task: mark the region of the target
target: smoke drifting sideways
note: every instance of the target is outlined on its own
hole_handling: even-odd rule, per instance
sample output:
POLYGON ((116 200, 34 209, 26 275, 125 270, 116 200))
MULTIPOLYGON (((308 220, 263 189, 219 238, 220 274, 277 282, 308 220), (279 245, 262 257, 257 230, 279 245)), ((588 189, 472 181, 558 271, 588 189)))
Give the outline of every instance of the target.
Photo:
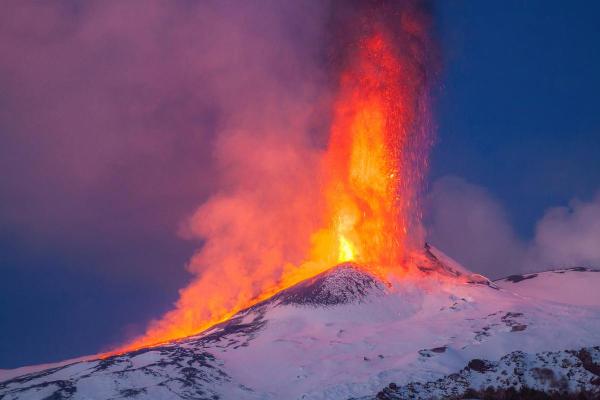
MULTIPOLYGON (((280 252, 293 261, 311 217, 295 206, 295 197, 313 205, 315 186, 306 183, 315 176, 316 156, 323 147, 327 115, 328 82, 323 71, 322 43, 329 7, 324 2, 229 1, 35 2, 7 2, 0 14, 0 163, 0 232, 17 237, 25 249, 42 247, 65 257, 84 275, 104 274, 103 284, 129 288, 121 282, 158 281, 149 286, 159 288, 174 275, 182 277, 183 265, 173 263, 172 254, 181 254, 179 234, 198 247, 207 238, 204 254, 211 265, 205 274, 234 281, 247 275, 260 260, 238 254, 263 254, 273 260, 283 259, 280 252), (238 275, 223 273, 222 265, 239 260, 238 275), (272 241, 286 238, 287 248, 278 248, 272 241), (218 238, 228 238, 218 251, 214 245, 218 238), (159 265, 157 253, 165 263, 159 265), (205 201, 201 211, 194 211, 205 201)), ((90 326, 101 320, 140 322, 114 304, 128 303, 132 295, 116 289, 116 297, 101 309, 84 297, 90 326)), ((40 272, 40 280, 59 272, 48 267, 40 272)), ((194 277, 202 269, 192 260, 189 268, 194 277)), ((97 344, 91 335, 85 340, 88 352, 97 344)), ((48 330, 61 331, 46 319, 40 318, 48 330)), ((141 333, 139 329, 129 333, 132 337, 141 333)), ((164 292, 155 294, 164 302, 164 292)))
POLYGON ((40 3, 15 1, 4 5, 0 23, 1 76, 2 98, 0 161, 2 168, 0 214, 2 223, 47 240, 53 237, 58 246, 76 230, 89 241, 85 229, 94 226, 94 233, 109 233, 115 220, 124 221, 117 227, 134 235, 150 229, 174 229, 171 222, 189 212, 214 189, 216 180, 212 143, 238 129, 257 138, 248 151, 277 134, 283 142, 303 140, 307 116, 323 96, 323 90, 315 90, 320 78, 317 66, 319 40, 327 8, 317 2, 285 5, 267 1, 252 5, 236 2, 104 2, 100 1, 40 3))
POLYGON ((434 182, 426 200, 427 217, 426 221, 428 240, 441 248, 469 268, 492 278, 499 278, 516 273, 534 272, 549 269, 582 266, 600 269, 600 192, 587 201, 573 199, 566 205, 548 208, 536 223, 533 237, 529 239, 521 239, 514 230, 509 216, 501 203, 484 188, 453 176, 446 176, 434 182))

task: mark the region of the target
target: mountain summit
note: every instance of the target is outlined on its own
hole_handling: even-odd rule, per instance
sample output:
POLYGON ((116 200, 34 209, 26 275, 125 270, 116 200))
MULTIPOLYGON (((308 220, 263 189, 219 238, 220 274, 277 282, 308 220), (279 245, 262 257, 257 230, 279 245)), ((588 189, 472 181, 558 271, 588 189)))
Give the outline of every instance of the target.
POLYGON ((419 276, 385 282, 354 264, 342 264, 285 290, 200 334, 163 345, 101 359, 90 359, 0 372, 0 395, 1 399, 296 399, 421 399, 459 397, 490 386, 498 388, 531 388, 547 392, 587 391, 600 395, 600 346, 600 302, 592 288, 600 287, 600 273, 590 269, 575 268, 511 277, 493 282, 471 272, 428 244, 415 262, 419 276))
POLYGON ((345 263, 335 267, 285 290, 272 298, 284 305, 295 305, 332 306, 341 304, 358 303, 365 301, 370 296, 382 296, 385 292, 385 286, 383 282, 352 263, 345 263))

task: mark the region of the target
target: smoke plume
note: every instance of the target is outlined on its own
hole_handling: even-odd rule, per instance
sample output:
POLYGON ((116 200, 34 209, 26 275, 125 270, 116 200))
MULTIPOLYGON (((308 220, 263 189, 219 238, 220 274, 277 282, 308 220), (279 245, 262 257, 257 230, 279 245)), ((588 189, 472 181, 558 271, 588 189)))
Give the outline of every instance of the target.
POLYGON ((589 201, 573 200, 566 206, 553 207, 546 210, 543 216, 536 224, 533 238, 526 240, 517 236, 507 213, 500 202, 496 199, 483 187, 469 183, 458 177, 445 177, 434 182, 427 201, 427 222, 428 240, 471 269, 493 278, 497 278, 516 273, 531 272, 560 267, 583 266, 600 267, 600 192, 589 201))
MULTIPOLYGON (((172 310, 151 324, 142 340, 144 344, 195 332, 208 322, 215 322, 256 298, 321 269, 314 256, 318 232, 332 228, 323 186, 328 184, 323 160, 327 152, 335 152, 336 143, 329 140, 335 104, 340 102, 341 75, 361 53, 368 68, 355 68, 355 72, 371 72, 378 101, 384 99, 387 122, 395 131, 383 143, 394 150, 384 168, 376 171, 393 182, 395 198, 406 220, 416 208, 417 192, 426 170, 428 114, 429 46, 428 4, 418 1, 292 1, 210 1, 196 2, 182 1, 108 2, 104 1, 43 3, 13 1, 6 3, 0 16, 0 105, 0 166, 5 172, 0 177, 0 217, 3 231, 16 232, 27 241, 78 254, 76 263, 84 268, 102 268, 111 279, 161 279, 171 275, 176 265, 157 266, 153 258, 158 248, 174 246, 163 238, 176 232, 199 245, 187 266, 192 278, 172 310), (382 70, 395 87, 391 92, 377 81, 382 70), (362 53, 361 46, 368 42, 374 57, 362 53)), ((404 236, 418 232, 419 217, 393 227, 404 236)), ((367 190, 351 199, 363 205, 367 190)))
POLYGON ((600 267, 600 191, 589 201, 582 201, 574 198, 567 206, 554 207, 546 210, 542 219, 536 223, 535 235, 525 267, 531 270, 547 267, 574 266, 585 266, 600 267))
MULTIPOLYGON (((191 277, 228 282, 232 290, 253 291, 251 287, 235 286, 264 263, 257 254, 274 264, 298 261, 298 253, 308 240, 305 229, 314 221, 296 206, 299 201, 318 207, 313 201, 315 186, 306 183, 315 176, 315 152, 325 144, 328 86, 323 69, 323 35, 330 8, 326 2, 284 2, 266 0, 256 3, 237 1, 30 2, 15 1, 4 4, 0 19, 0 163, 0 234, 7 232, 33 248, 43 247, 65 256, 83 274, 105 273, 106 284, 126 286, 123 282, 155 282, 149 287, 165 292, 184 276, 178 257, 182 251, 178 232, 203 250, 188 264, 191 277), (234 273, 229 266, 237 261, 240 269, 234 273), (285 237, 286 248, 278 247, 285 237)), ((114 331, 114 321, 138 322, 147 316, 127 315, 119 309, 101 311, 114 331)), ((107 338, 88 338, 86 352, 106 343, 107 338)), ((214 298, 211 302, 223 301, 222 308, 234 307, 230 298, 214 298)), ((93 304, 89 312, 91 323, 98 325, 93 304)), ((265 269, 265 279, 274 279, 272 270, 265 269)), ((164 301, 167 297, 162 292, 154 296, 164 301)), ((130 302, 155 306, 158 302, 130 302)))

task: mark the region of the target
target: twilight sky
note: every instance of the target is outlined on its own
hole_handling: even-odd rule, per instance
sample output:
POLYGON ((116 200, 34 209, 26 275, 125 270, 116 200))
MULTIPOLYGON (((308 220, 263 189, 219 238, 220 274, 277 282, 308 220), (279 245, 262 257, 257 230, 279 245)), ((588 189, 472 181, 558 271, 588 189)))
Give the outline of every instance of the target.
MULTIPOLYGON (((216 131, 261 130, 265 119, 256 117, 261 110, 271 110, 269 122, 317 132, 327 127, 326 117, 306 111, 328 90, 327 77, 320 69, 329 10, 319 2, 264 2, 252 7, 244 2, 207 2, 201 7, 186 1, 169 3, 101 2, 6 3, 0 17, 0 249, 0 369, 46 362, 97 352, 140 332, 148 321, 168 311, 189 278, 184 266, 200 243, 183 238, 181 224, 212 191, 214 169, 228 163, 213 152, 216 131), (282 104, 281 93, 291 94, 282 104)), ((559 264, 600 264, 600 107, 600 29, 595 18, 600 8, 594 1, 513 1, 498 2, 444 1, 434 2, 434 21, 442 53, 443 70, 435 90, 437 135, 425 204, 429 240, 473 270, 495 277, 559 264)))

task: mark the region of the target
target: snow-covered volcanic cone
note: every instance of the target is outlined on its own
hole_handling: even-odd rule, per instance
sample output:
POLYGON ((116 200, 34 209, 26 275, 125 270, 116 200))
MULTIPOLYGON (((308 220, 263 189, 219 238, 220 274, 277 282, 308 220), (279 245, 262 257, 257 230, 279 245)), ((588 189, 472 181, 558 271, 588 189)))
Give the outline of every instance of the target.
POLYGON ((544 390, 600 390, 600 346, 600 319, 600 272, 578 268, 508 278, 492 283, 483 277, 472 274, 434 248, 426 245, 419 278, 385 282, 350 264, 344 264, 286 290, 199 335, 161 346, 111 357, 1 372, 0 399, 108 399, 123 398, 158 399, 314 399, 381 398, 430 398, 464 394, 468 388, 526 386, 544 390))

